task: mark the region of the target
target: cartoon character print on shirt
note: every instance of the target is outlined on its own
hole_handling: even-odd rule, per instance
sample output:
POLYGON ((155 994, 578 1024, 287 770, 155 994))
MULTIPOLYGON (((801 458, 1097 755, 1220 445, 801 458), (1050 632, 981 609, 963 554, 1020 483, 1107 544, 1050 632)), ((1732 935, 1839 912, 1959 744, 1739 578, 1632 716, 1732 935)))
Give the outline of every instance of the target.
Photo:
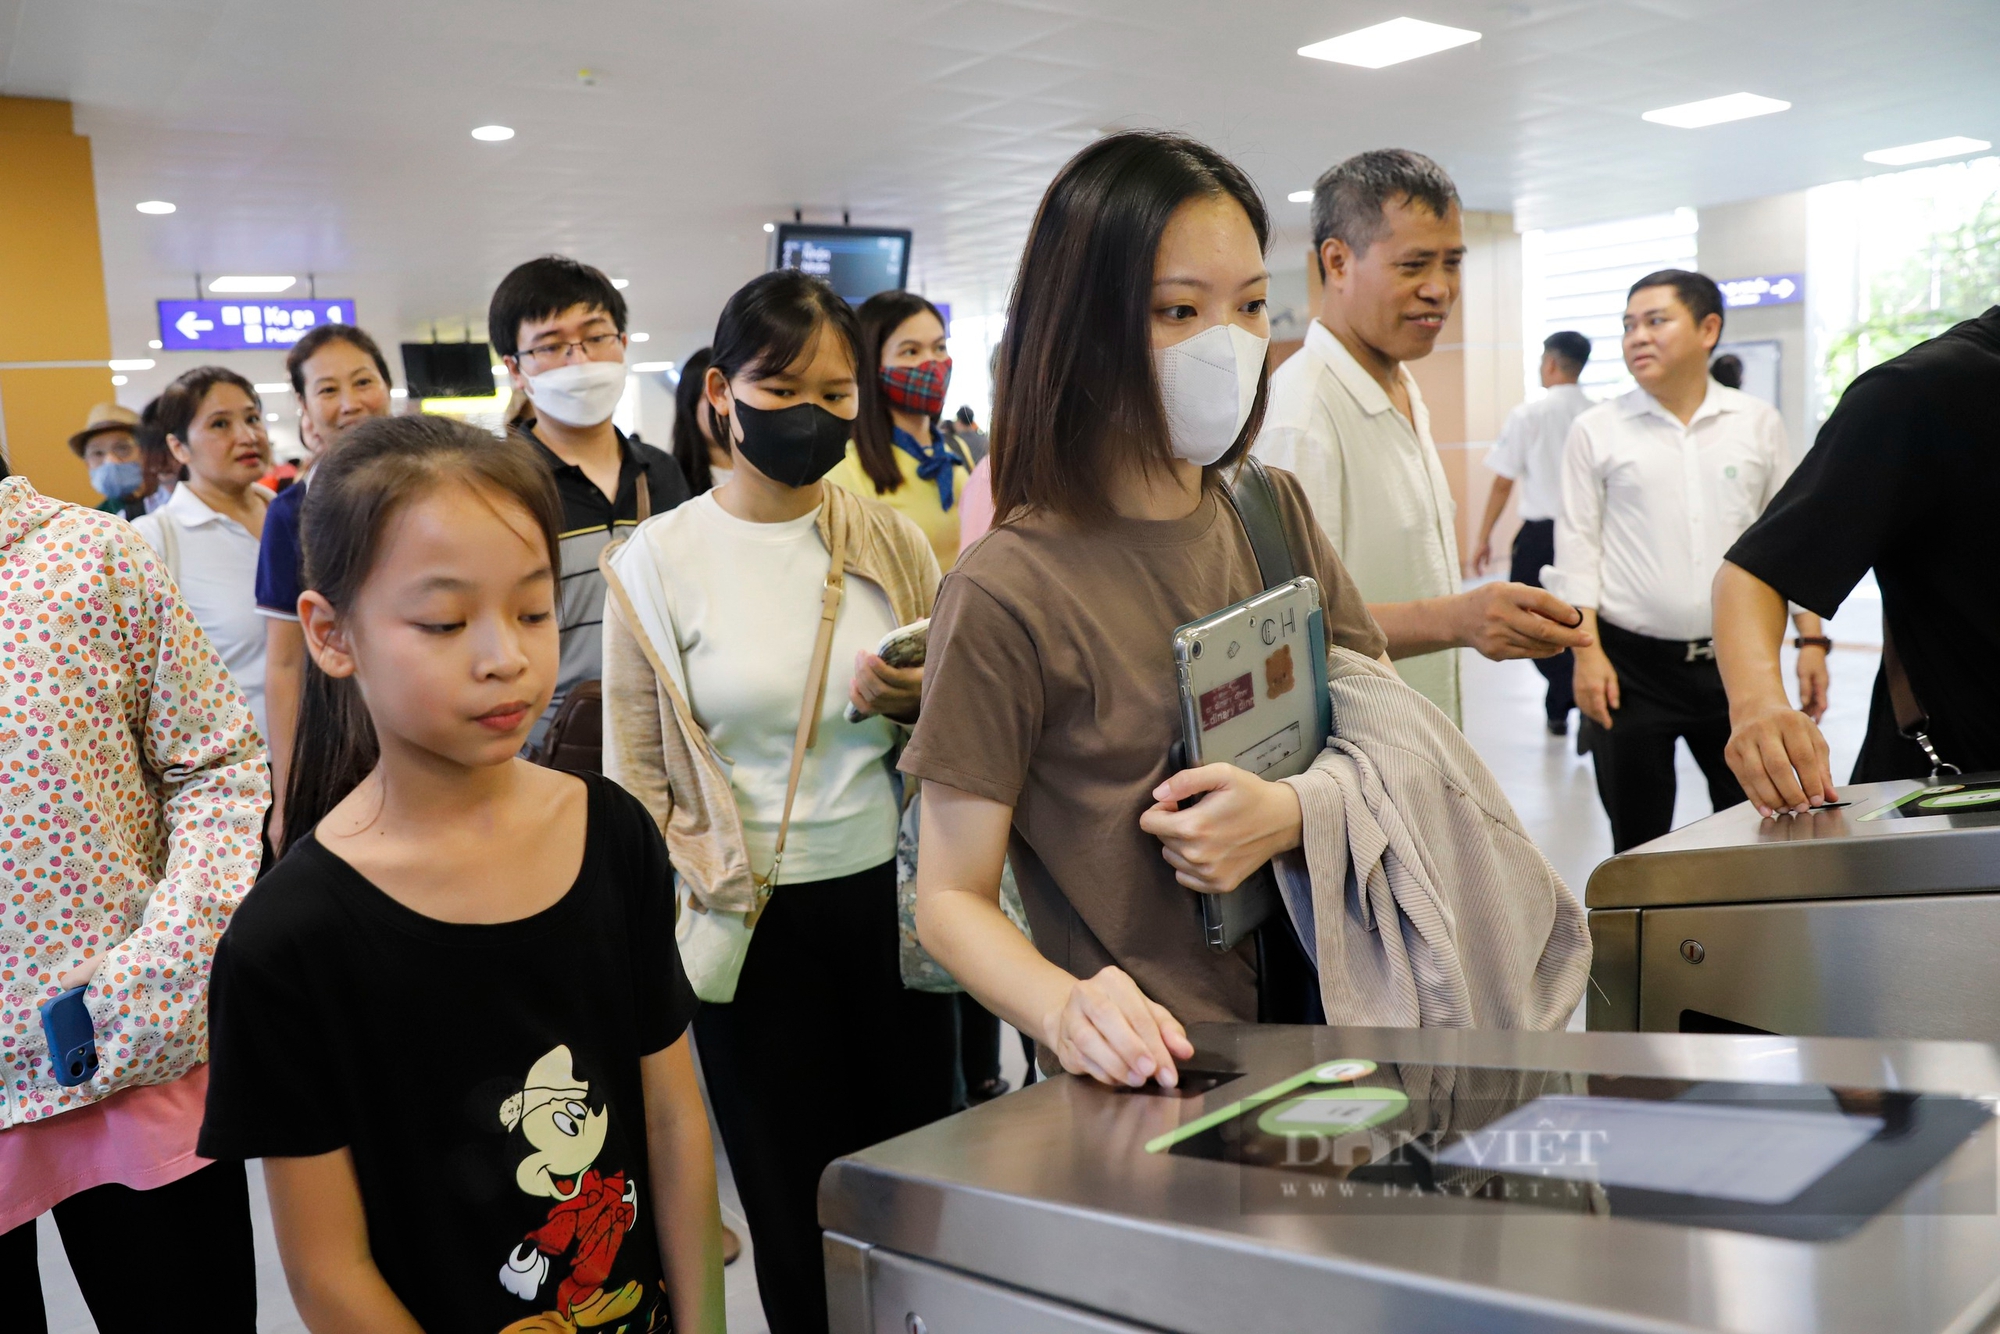
POLYGON ((571 1050, 560 1044, 535 1061, 519 1090, 503 1100, 498 1117, 509 1131, 519 1130, 533 1150, 516 1166, 515 1181, 524 1194, 553 1200, 542 1225, 530 1231, 509 1254, 497 1274, 502 1287, 525 1301, 537 1301, 554 1266, 568 1265, 554 1290, 552 1308, 508 1325, 501 1334, 568 1334, 613 1324, 636 1309, 646 1294, 640 1282, 630 1281, 612 1291, 605 1288, 621 1245, 637 1219, 637 1186, 622 1169, 606 1174, 597 1160, 609 1130, 609 1110, 589 1107, 589 1084, 573 1075, 571 1050))

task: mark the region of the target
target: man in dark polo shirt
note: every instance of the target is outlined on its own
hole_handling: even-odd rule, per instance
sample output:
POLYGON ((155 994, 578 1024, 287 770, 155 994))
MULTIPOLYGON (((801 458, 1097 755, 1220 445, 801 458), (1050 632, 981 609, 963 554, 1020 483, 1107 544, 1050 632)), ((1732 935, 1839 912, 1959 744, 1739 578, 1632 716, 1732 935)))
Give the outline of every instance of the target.
MULTIPOLYGON (((1815 724, 1787 703, 1777 668, 1786 600, 1830 616, 1870 567, 1882 591, 1885 637, 1893 643, 1936 756, 1966 772, 2000 769, 2000 586, 1993 558, 2000 505, 2000 305, 1856 378, 1820 432, 1814 447, 1761 517, 1731 548, 1715 584, 1715 648, 1729 699, 1732 730, 1725 757, 1753 803, 1766 814, 1836 801, 1825 741, 1815 724)), ((1929 777, 1933 760, 1898 729, 1888 681, 1877 674, 1865 742, 1850 782, 1929 777)))
POLYGON ((529 738, 531 750, 540 747, 552 719, 575 684, 601 679, 604 583, 597 557, 610 542, 627 535, 643 516, 668 510, 690 497, 684 475, 670 454, 628 438, 613 425, 612 415, 626 384, 627 311, 623 298, 602 271, 562 256, 545 256, 517 266, 497 287, 489 307, 489 339, 505 365, 513 388, 529 400, 535 421, 522 427, 551 469, 565 511, 560 556, 562 580, 560 669, 554 699, 529 738))

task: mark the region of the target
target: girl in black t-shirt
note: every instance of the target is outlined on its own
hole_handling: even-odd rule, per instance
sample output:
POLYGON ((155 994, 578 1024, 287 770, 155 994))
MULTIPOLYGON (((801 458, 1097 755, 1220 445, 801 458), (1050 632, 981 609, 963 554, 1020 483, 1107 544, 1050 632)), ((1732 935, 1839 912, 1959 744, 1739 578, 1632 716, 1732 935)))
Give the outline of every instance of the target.
POLYGON ((314 1331, 722 1330, 721 1242, 712 1145, 684 1031, 696 1006, 673 941, 672 869, 646 810, 611 782, 540 769, 515 757, 555 686, 558 505, 549 477, 526 447, 438 417, 401 417, 358 425, 319 469, 301 519, 308 588, 299 605, 310 660, 288 797, 287 854, 239 908, 218 950, 211 989, 212 1076, 199 1152, 215 1159, 262 1157, 287 1282, 314 1331))

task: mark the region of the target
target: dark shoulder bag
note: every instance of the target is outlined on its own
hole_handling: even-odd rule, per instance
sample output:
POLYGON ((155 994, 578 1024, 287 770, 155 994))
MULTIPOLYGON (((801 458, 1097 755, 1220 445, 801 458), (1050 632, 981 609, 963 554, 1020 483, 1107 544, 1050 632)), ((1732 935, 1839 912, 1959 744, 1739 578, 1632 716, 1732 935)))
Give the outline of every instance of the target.
MULTIPOLYGON (((531 757, 534 762, 550 768, 573 773, 601 773, 603 762, 603 713, 601 680, 579 681, 567 694, 554 715, 540 745, 531 757)), ((650 493, 647 475, 642 467, 637 478, 637 520, 642 523, 651 516, 650 493)))
MULTIPOLYGON (((1197 894, 1202 907, 1204 936, 1212 949, 1226 951, 1254 932, 1258 975, 1258 1022, 1324 1023, 1317 977, 1294 932, 1277 887, 1275 870, 1267 863, 1230 894, 1197 894)), ((1274 588, 1297 577, 1297 563, 1281 519, 1275 488, 1262 462, 1246 454, 1233 483, 1222 490, 1247 535, 1265 589, 1274 588)))

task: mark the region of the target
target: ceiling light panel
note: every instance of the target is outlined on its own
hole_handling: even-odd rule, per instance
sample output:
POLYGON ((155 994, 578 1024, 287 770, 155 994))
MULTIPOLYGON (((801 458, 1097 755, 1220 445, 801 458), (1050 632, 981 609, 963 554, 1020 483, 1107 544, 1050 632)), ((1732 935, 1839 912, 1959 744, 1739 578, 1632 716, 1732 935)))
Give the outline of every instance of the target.
POLYGON ((503 142, 513 138, 516 132, 510 127, 499 125, 484 125, 473 129, 470 134, 477 140, 485 142, 503 142))
POLYGON ((152 215, 167 215, 176 212, 176 205, 170 202, 162 200, 150 200, 140 202, 135 205, 136 210, 142 213, 152 215))
POLYGON ((294 276, 225 275, 216 278, 209 283, 208 290, 215 293, 240 294, 274 294, 288 290, 297 282, 294 276))
POLYGON ((1884 165, 1901 166, 1981 152, 1992 147, 1989 141, 1960 136, 1954 136, 1863 153, 1864 160, 1884 165))
POLYGON ((1309 203, 1313 197, 1313 191, 1309 189, 1290 192, 1287 197, 1289 203, 1309 203))
POLYGON ((1649 122, 1681 128, 1700 128, 1784 111, 1792 107, 1790 102, 1745 92, 1741 92, 1644 112, 1641 118, 1649 122))
POLYGON ((1381 68, 1477 41, 1482 37, 1480 32, 1436 24, 1409 17, 1399 17, 1383 23, 1344 34, 1299 48, 1298 54, 1305 57, 1372 69, 1381 68))

